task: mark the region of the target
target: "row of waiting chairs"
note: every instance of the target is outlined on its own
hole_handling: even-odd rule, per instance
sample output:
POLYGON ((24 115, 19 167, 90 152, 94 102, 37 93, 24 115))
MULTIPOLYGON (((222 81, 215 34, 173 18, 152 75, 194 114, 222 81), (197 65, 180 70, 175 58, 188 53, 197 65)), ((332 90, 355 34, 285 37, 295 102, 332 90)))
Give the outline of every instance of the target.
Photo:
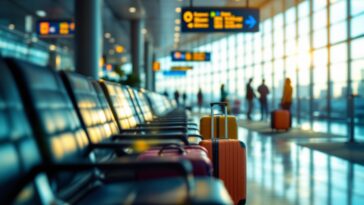
POLYGON ((231 200, 222 182, 211 177, 193 177, 191 164, 187 161, 175 159, 163 159, 144 161, 137 161, 137 155, 152 146, 159 146, 165 144, 197 144, 201 137, 196 126, 183 109, 177 108, 175 104, 162 96, 148 91, 135 89, 106 81, 96 81, 85 76, 70 72, 57 72, 51 69, 12 59, 0 59, 0 159, 0 201, 5 204, 232 204, 231 200), (172 170, 180 175, 173 177, 163 177, 156 179, 143 179, 139 173, 154 171, 165 171, 172 170))

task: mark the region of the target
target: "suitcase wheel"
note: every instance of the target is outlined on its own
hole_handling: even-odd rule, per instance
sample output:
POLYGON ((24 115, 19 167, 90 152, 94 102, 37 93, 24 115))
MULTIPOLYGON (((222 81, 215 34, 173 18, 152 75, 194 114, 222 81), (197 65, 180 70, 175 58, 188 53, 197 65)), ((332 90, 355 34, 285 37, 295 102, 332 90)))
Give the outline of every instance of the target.
POLYGON ((245 205, 246 203, 246 199, 241 199, 240 201, 239 199, 238 205, 245 205))

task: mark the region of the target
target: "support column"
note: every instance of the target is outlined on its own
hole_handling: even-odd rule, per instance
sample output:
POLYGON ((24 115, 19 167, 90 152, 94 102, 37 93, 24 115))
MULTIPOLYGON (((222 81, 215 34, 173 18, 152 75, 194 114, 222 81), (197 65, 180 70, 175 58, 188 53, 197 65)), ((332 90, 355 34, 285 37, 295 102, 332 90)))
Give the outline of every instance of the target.
POLYGON ((314 83, 314 77, 313 75, 314 63, 313 46, 313 22, 314 24, 313 17, 313 4, 314 0, 309 0, 309 27, 310 49, 310 73, 310 77, 309 92, 310 96, 309 107, 309 118, 311 130, 313 127, 313 123, 314 119, 313 115, 314 97, 314 87, 313 89, 314 83))
MULTIPOLYGON (((347 41, 347 89, 346 93, 347 101, 347 113, 351 113, 355 107, 350 107, 353 99, 351 98, 353 93, 352 84, 352 56, 351 47, 352 43, 351 32, 352 29, 351 24, 352 19, 351 12, 351 2, 352 1, 348 0, 346 1, 347 11, 347 23, 346 32, 348 40, 347 41)), ((350 135, 349 136, 351 137, 350 141, 355 138, 355 123, 352 124, 350 119, 347 122, 347 131, 350 135)), ((347 119, 350 116, 346 116, 347 119)), ((352 120, 356 117, 354 116, 351 117, 355 117, 352 120)))
MULTIPOLYGON (((156 72, 152 72, 152 83, 151 83, 152 85, 151 90, 155 92, 156 90, 156 72)), ((152 55, 152 61, 155 62, 157 60, 156 55, 153 51, 153 54, 151 51, 152 55)))
POLYGON ((141 33, 142 25, 142 21, 138 19, 134 19, 130 21, 131 25, 131 53, 132 67, 133 75, 138 76, 139 79, 140 77, 141 68, 141 64, 142 48, 143 44, 142 43, 142 31, 141 33))
POLYGON ((152 90, 153 88, 153 79, 152 62, 152 44, 149 40, 144 42, 144 63, 145 81, 146 79, 145 85, 145 89, 152 90))
POLYGON ((101 12, 102 8, 102 0, 76 0, 75 3, 75 21, 76 25, 75 46, 75 53, 76 71, 82 74, 93 77, 94 79, 98 79, 99 66, 99 62, 101 57, 102 47, 102 16, 101 12))

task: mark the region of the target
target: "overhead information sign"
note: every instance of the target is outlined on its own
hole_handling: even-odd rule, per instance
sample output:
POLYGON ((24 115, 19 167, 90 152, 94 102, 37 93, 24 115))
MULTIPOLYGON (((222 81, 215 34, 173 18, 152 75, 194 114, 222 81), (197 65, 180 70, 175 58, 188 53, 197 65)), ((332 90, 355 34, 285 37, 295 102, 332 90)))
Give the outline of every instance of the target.
POLYGON ((186 71, 191 70, 194 68, 191 66, 173 66, 172 65, 171 70, 178 71, 186 71))
POLYGON ((70 37, 74 35, 75 31, 75 23, 71 20, 41 20, 37 22, 36 27, 36 31, 39 37, 52 37, 56 38, 63 37, 70 37))
POLYGON ((172 61, 210 61, 211 59, 211 53, 209 52, 197 52, 179 51, 172 51, 171 53, 172 61))
POLYGON ((182 8, 181 17, 181 31, 184 32, 259 32, 259 9, 243 8, 229 8, 207 7, 186 7, 182 8))
POLYGON ((171 70, 167 71, 163 71, 163 75, 167 77, 181 77, 186 76, 186 71, 178 71, 171 70))

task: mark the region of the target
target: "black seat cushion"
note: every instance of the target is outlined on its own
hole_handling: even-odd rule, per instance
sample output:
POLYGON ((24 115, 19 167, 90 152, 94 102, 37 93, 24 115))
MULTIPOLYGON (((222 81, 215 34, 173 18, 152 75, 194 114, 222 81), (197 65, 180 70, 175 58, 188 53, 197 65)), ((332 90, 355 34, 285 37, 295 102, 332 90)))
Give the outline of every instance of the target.
POLYGON ((61 72, 64 81, 66 85, 68 91, 73 98, 74 104, 78 111, 91 142, 96 144, 109 139, 112 136, 119 133, 119 130, 117 126, 116 122, 109 113, 112 111, 103 108, 106 106, 101 104, 99 97, 91 80, 86 77, 76 73, 66 72, 61 72), (108 113, 108 116, 105 114, 108 113))
MULTIPOLYGON (((5 202, 1 199, 17 185, 17 181, 37 165, 41 164, 41 158, 30 128, 28 120, 26 117, 18 90, 13 78, 9 70, 2 60, 0 60, 0 138, 0 201, 5 202)), ((32 194, 22 194, 21 199, 18 200, 26 201, 31 200, 32 194)), ((25 192, 32 193, 33 187, 29 187, 25 192)))
POLYGON ((113 124, 109 126, 111 126, 115 127, 116 125, 116 130, 117 128, 119 133, 120 131, 117 125, 116 120, 113 114, 110 106, 104 93, 104 92, 101 87, 99 83, 99 82, 94 80, 92 83, 94 87, 98 97, 100 104, 100 106, 103 110, 105 114, 106 120, 109 124, 113 124))
POLYGON ((121 130, 126 129, 133 128, 137 126, 138 122, 136 118, 136 116, 134 116, 134 112, 132 109, 132 105, 130 105, 128 100, 123 91, 120 84, 113 83, 111 82, 101 81, 100 84, 104 90, 109 101, 113 112, 116 118, 118 125, 121 130))
MULTIPOLYGON (((85 132, 80 123, 75 110, 61 79, 57 72, 48 67, 42 67, 22 61, 11 59, 6 59, 6 63, 11 69, 14 75, 24 102, 25 107, 30 120, 33 131, 39 145, 43 159, 47 164, 68 163, 77 163, 77 161, 90 162, 88 155, 89 141, 85 132)), ((69 198, 72 194, 77 194, 77 190, 82 190, 83 184, 87 184, 94 176, 91 171, 86 173, 63 173, 50 176, 50 180, 56 194, 62 198, 69 198)))

